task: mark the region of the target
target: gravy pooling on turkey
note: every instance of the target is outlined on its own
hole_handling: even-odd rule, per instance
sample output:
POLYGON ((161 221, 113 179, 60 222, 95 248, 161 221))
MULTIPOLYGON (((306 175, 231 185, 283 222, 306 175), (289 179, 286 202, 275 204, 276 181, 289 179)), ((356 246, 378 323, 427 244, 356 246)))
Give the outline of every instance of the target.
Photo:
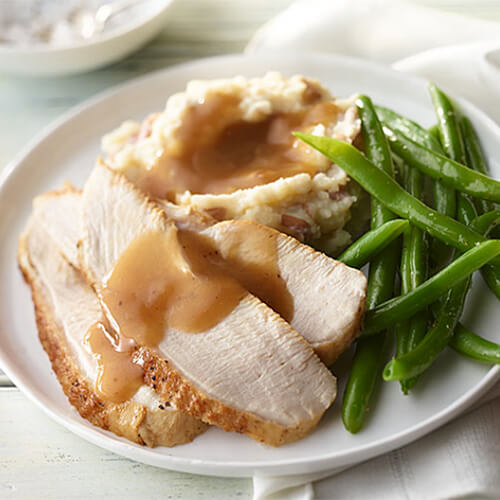
POLYGON ((98 388, 102 395, 114 401, 124 401, 133 395, 142 382, 142 369, 130 359, 137 345, 156 347, 163 338, 168 326, 185 332, 196 333, 208 331, 228 315, 249 291, 260 298, 290 322, 293 315, 293 299, 279 273, 276 235, 256 231, 252 233, 236 229, 228 233, 222 247, 218 249, 211 237, 187 230, 179 230, 172 223, 166 231, 151 231, 137 237, 123 253, 106 280, 99 296, 113 328, 107 328, 102 324, 93 325, 87 336, 87 344, 98 358, 99 368, 98 388))
POLYGON ((165 232, 151 231, 137 237, 123 253, 106 280, 100 296, 112 323, 121 336, 132 339, 139 344, 154 347, 162 340, 166 327, 170 326, 185 332, 199 333, 212 328, 231 312, 249 291, 259 297, 289 321, 293 315, 293 299, 279 273, 278 264, 276 235, 235 229, 228 234, 222 249, 217 247, 211 237, 187 230, 178 230, 172 223, 165 232))
POLYGON ((122 403, 132 398, 137 391, 143 384, 143 369, 137 364, 133 362, 130 351, 121 351, 115 343, 115 339, 111 330, 107 328, 103 322, 97 322, 90 327, 85 336, 84 341, 87 347, 93 354, 96 358, 98 369, 96 384, 96 390, 103 398, 116 403, 122 403))

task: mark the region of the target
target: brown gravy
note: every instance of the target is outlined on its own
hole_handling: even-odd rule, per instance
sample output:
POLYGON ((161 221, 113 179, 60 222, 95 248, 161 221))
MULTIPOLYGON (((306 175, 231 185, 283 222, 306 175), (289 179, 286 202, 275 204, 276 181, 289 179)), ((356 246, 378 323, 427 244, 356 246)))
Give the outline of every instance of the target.
POLYGON ((293 315, 293 298, 279 272, 277 252, 277 232, 247 222, 235 222, 227 224, 221 244, 209 237, 192 231, 179 230, 172 224, 163 232, 153 231, 145 233, 132 242, 119 259, 104 285, 100 297, 116 335, 111 336, 102 324, 94 325, 87 334, 88 344, 97 357, 99 366, 98 391, 105 398, 117 402, 128 400, 142 383, 142 369, 131 360, 136 345, 155 347, 161 342, 168 327, 191 333, 199 333, 209 330, 230 314, 248 292, 252 292, 289 321, 293 315))
POLYGON ((182 237, 175 226, 171 225, 165 232, 149 232, 145 233, 132 242, 122 255, 107 280, 101 294, 101 298, 117 326, 121 334, 134 339, 138 344, 154 347, 162 340, 165 330, 168 326, 184 331, 195 333, 209 329, 230 313, 247 292, 239 283, 210 263, 214 249, 195 237, 182 237))
POLYGON ((96 386, 97 393, 105 399, 117 403, 125 401, 132 397, 142 384, 143 380, 143 372, 142 368, 133 362, 130 351, 123 352, 117 349, 110 337, 109 331, 103 323, 95 323, 88 331, 85 338, 86 344, 96 358, 98 367, 96 386))
POLYGON ((189 191, 194 194, 215 194, 230 193, 242 188, 250 188, 304 172, 314 174, 317 170, 316 162, 310 161, 299 151, 293 147, 295 138, 290 132, 321 123, 328 124, 336 121, 341 109, 332 101, 316 102, 301 112, 273 114, 261 121, 251 122, 240 120, 239 101, 233 97, 218 95, 210 98, 201 105, 193 106, 188 110, 177 134, 180 144, 179 151, 165 153, 146 171, 142 171, 136 182, 141 189, 158 198, 174 200, 175 194, 189 191))
POLYGON ((217 244, 220 255, 219 265, 230 275, 234 277, 244 288, 264 302, 283 317, 288 322, 292 320, 294 311, 293 297, 289 291, 285 281, 281 276, 278 263, 277 246, 277 232, 264 226, 260 226, 250 221, 231 221, 223 225, 226 229, 223 234, 223 239, 217 244))

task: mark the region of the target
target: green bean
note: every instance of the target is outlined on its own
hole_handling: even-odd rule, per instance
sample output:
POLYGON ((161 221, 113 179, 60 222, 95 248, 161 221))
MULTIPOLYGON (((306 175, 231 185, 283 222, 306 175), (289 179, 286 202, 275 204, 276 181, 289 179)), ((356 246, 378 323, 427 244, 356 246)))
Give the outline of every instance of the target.
POLYGON ((385 127, 384 129, 393 151, 411 166, 418 169, 431 177, 448 185, 460 191, 485 200, 500 202, 500 182, 473 170, 441 154, 435 152, 419 144, 395 130, 385 127))
POLYGON ((492 210, 492 211, 484 213, 478 216, 474 221, 474 230, 481 234, 487 236, 500 222, 500 210, 492 210))
MULTIPOLYGON (((439 138, 436 134, 437 127, 427 130, 411 120, 387 108, 376 106, 377 113, 384 125, 391 129, 397 130, 413 140, 439 153, 443 153, 439 138)), ((434 208, 439 212, 450 217, 455 217, 456 207, 455 191, 439 181, 434 181, 433 188, 434 208)), ((441 268, 448 264, 451 259, 453 252, 449 247, 437 240, 433 240, 432 245, 432 255, 435 256, 438 263, 438 268, 441 268)))
POLYGON ((440 141, 447 156, 455 161, 464 165, 466 162, 465 149, 461 133, 457 114, 453 105, 446 94, 434 84, 429 81, 428 87, 432 100, 438 123, 437 124, 440 141))
MULTIPOLYGON (((489 173, 486 160, 480 144, 479 139, 473 126, 469 119, 463 115, 460 120, 460 124, 467 155, 467 165, 474 170, 486 175, 489 175, 489 173)), ((487 212, 494 209, 494 204, 485 200, 477 199, 476 201, 478 209, 481 213, 487 212)))
POLYGON ((458 200, 458 210, 457 210, 459 222, 469 227, 473 224, 473 230, 477 231, 477 227, 475 225, 475 221, 478 216, 476 208, 473 202, 469 196, 459 193, 458 200))
POLYGON ((370 265, 368 280, 368 287, 366 305, 367 309, 373 307, 388 300, 393 296, 394 288, 394 279, 396 275, 397 267, 396 265, 399 258, 400 248, 397 241, 391 244, 383 251, 373 258, 370 265), (369 294, 370 289, 372 290, 369 294))
MULTIPOLYGON (((405 354, 398 356, 389 362, 384 369, 383 376, 384 380, 408 380, 407 375, 413 380, 433 363, 438 355, 449 344, 462 313, 467 293, 470 287, 471 278, 470 276, 456 285, 447 292, 444 300, 439 306, 434 326, 414 349, 405 354)), ((458 201, 458 215, 461 222, 471 224, 477 215, 475 207, 466 195, 461 194, 458 201)))
POLYGON ((436 210, 440 213, 447 216, 454 218, 456 215, 456 196, 455 189, 447 185, 441 181, 434 179, 432 185, 433 201, 433 205, 436 210))
MULTIPOLYGON (((405 354, 397 356, 386 365, 383 372, 383 380, 407 380, 407 376, 416 377, 429 367, 435 360, 438 355, 452 340, 462 312, 466 295, 470 286, 471 278, 470 276, 449 290, 446 294, 444 301, 435 307, 436 311, 436 318, 434 326, 413 350, 405 354)), ((484 219, 477 218, 475 206, 466 195, 460 194, 458 201, 458 217, 464 223, 469 224, 476 229, 484 223, 484 219)), ((490 220, 495 223, 495 218, 490 220)), ((469 348, 470 353, 474 351, 469 348)), ((486 232, 490 228, 485 228, 486 232)))
POLYGON ((357 433, 363 426, 365 420, 371 397, 378 381, 378 377, 373 374, 377 374, 383 365, 386 348, 387 337, 384 335, 382 339, 378 336, 363 338, 358 340, 356 348, 355 360, 352 365, 344 394, 342 406, 342 418, 345 428, 352 433, 357 433))
MULTIPOLYGON (((467 331, 459 324, 459 319, 462 313, 466 295, 470 286, 471 278, 470 276, 448 291, 444 301, 439 305, 434 327, 430 330, 418 346, 407 354, 393 359, 386 366, 383 373, 384 380, 406 380, 407 375, 414 377, 426 370, 434 361, 439 353, 450 343, 465 349, 465 354, 476 359, 490 360, 484 355, 494 353, 494 345, 467 331)), ((464 221, 474 224, 477 218, 473 222, 469 220, 476 209, 471 210, 467 204, 462 204, 459 214, 464 221)), ((496 346, 499 357, 495 362, 500 362, 500 346, 496 346)))
POLYGON ((403 242, 401 256, 400 275, 401 279, 400 294, 404 295, 409 292, 412 288, 412 273, 411 269, 412 265, 411 259, 412 261, 412 229, 415 227, 410 225, 410 227, 404 232, 403 237, 403 242))
MULTIPOLYGON (((451 218, 455 218, 456 214, 456 191, 440 181, 432 180, 433 206, 436 211, 451 218)), ((440 270, 450 263, 454 254, 454 249, 441 241, 439 239, 433 238, 432 243, 432 249, 431 253, 434 263, 435 270, 440 270)))
MULTIPOLYGON (((456 214, 456 195, 455 190, 451 188, 439 181, 433 180, 432 184, 433 202, 433 206, 436 211, 441 214, 449 217, 454 218, 456 214)), ((433 272, 439 271, 451 262, 454 254, 454 249, 437 238, 433 238, 431 242, 431 253, 433 264, 433 272)))
POLYGON ((405 166, 403 162, 397 155, 393 154, 392 153, 392 158, 394 169, 394 178, 398 183, 402 184, 402 180, 404 173, 405 166))
POLYGON ((500 300, 500 267, 495 265, 488 265, 481 269, 481 274, 485 282, 490 289, 495 295, 500 300))
MULTIPOLYGON (((362 121, 362 127, 361 131, 366 152, 368 157, 373 164, 392 178, 394 177, 394 170, 391 152, 386 138, 370 99, 366 96, 360 95, 356 101, 357 109, 362 121)), ((395 218, 393 213, 386 207, 376 199, 372 197, 371 202, 371 229, 375 229, 381 224, 395 218)))
POLYGON ((460 116, 460 124, 464 140, 466 150, 470 153, 469 155, 470 165, 473 169, 486 175, 489 175, 489 171, 485 157, 478 137, 474 127, 469 118, 465 116, 460 116))
MULTIPOLYGON (((442 150, 439 133, 439 128, 437 124, 435 124, 429 128, 428 131, 432 136, 435 140, 439 146, 439 148, 436 148, 429 145, 428 147, 438 152, 441 152, 442 150)), ((410 137, 412 137, 407 134, 404 134, 410 137)))
MULTIPOLYGON (((373 310, 368 312, 365 318, 365 328, 363 333, 370 333, 370 327, 374 334, 378 328, 383 328, 384 322, 391 321, 391 316, 399 316, 404 319, 406 309, 416 308, 420 309, 432 303, 445 293, 447 289, 453 287, 459 283, 461 279, 466 277, 474 272, 474 267, 478 268, 482 267, 481 265, 471 266, 466 270, 464 264, 474 250, 477 250, 481 246, 493 243, 494 247, 500 248, 500 241, 494 240, 490 240, 463 254, 459 257, 447 267, 415 289, 409 294, 403 297, 398 297, 379 306, 373 310), (444 283, 451 275, 455 278, 449 281, 448 287, 444 283), (418 304, 418 302, 427 295, 424 305, 418 304), (413 295, 413 301, 409 300, 409 295, 413 295), (434 300, 429 301, 431 295, 434 300), (381 322, 382 326, 376 324, 381 322)), ((475 229, 481 227, 488 233, 489 228, 484 228, 484 219, 477 217, 471 220, 474 215, 474 209, 467 203, 463 203, 461 199, 460 204, 461 209, 460 215, 463 221, 468 223, 475 229)), ((495 224, 495 219, 491 219, 491 224, 495 224)), ((488 251, 483 255, 487 259, 488 251)), ((493 255, 489 256, 490 260, 493 255)), ((439 308, 437 313, 439 316, 439 308)))
POLYGON ((395 219, 387 222, 377 228, 367 232, 343 252, 337 259, 347 265, 353 267, 360 268, 370 261, 370 259, 381 251, 402 234, 409 225, 408 221, 403 219, 395 219))
MULTIPOLYGON (((352 178, 358 182, 368 193, 375 197, 393 212, 403 218, 407 219, 416 226, 427 232, 432 236, 456 248, 462 252, 472 248, 479 243, 487 240, 485 237, 470 229, 452 218, 445 216, 430 208, 407 192, 388 175, 381 171, 375 166, 359 151, 353 146, 342 141, 336 139, 295 132, 296 136, 322 153, 339 166, 352 178)), ((500 262, 497 257, 496 262, 500 262)))
MULTIPOLYGON (((411 226, 405 233, 403 239, 403 246, 401 262, 401 295, 405 295, 425 281, 427 274, 427 241, 425 233, 415 226, 411 226)), ((418 314, 399 324, 396 328, 396 358, 414 349, 426 334, 428 319, 428 311, 424 309, 418 314)), ((415 169, 406 169, 404 184, 408 192, 420 200, 423 195, 423 179, 420 172, 415 169)), ((416 383, 417 377, 400 381, 403 393, 408 394, 409 389, 416 383)))
MULTIPOLYGON (((416 380, 416 377, 431 365, 437 356, 448 344, 463 311, 466 296, 471 284, 471 276, 451 288, 446 294, 444 300, 439 305, 434 327, 424 336, 422 342, 415 346, 408 356, 398 356, 385 367, 388 371, 397 373, 404 366, 404 371, 413 370, 417 371, 410 380, 416 380), (402 364, 400 358, 404 358, 402 364)), ((467 195, 460 193, 458 199, 458 219, 465 224, 472 224, 477 216, 476 208, 467 195)), ((384 376, 387 375, 384 369, 384 376)))
POLYGON ((500 345, 485 339, 469 331, 463 325, 459 324, 455 327, 455 332, 449 343, 450 347, 461 354, 474 360, 490 363, 500 364, 500 345))
MULTIPOLYGON (((455 328, 455 332, 450 340, 450 346, 464 355, 476 360, 497 363, 500 361, 500 346, 481 338, 477 335, 468 331, 464 326, 459 323, 455 328)), ((493 226, 497 224, 497 219, 492 216, 496 214, 488 213, 488 218, 483 215, 475 218, 470 224, 475 230, 487 235, 493 226)), ((461 211, 461 217, 466 219, 470 217, 471 213, 467 211, 461 211)), ((437 302, 434 306, 437 315, 439 315, 441 307, 437 302)))
MULTIPOLYGON (((468 164, 472 169, 487 175, 488 169, 477 135, 473 126, 469 119, 465 117, 461 117, 461 129, 464 137, 467 154, 468 164)), ((500 300, 500 266, 484 266, 481 272, 482 276, 487 285, 500 300)), ((476 199, 476 203, 480 212, 487 214, 494 208, 494 204, 485 200, 476 199)))
MULTIPOLYGON (((427 254, 428 254, 426 233, 416 226, 411 226, 409 244, 409 250, 410 256, 409 267, 406 271, 410 273, 409 279, 410 285, 410 290, 415 288, 425 281, 427 274, 427 254)), ((409 188, 409 192, 420 198, 423 196, 423 190, 422 186, 418 186, 418 190, 410 185, 409 188)), ((410 177, 414 176, 418 178, 420 177, 419 172, 415 171, 411 171, 409 175, 410 177)), ((417 182, 423 185, 423 179, 418 179, 417 182)))
MULTIPOLYGON (((427 267, 427 253, 425 233, 417 227, 411 225, 408 234, 409 236, 408 241, 409 245, 405 248, 409 256, 408 264, 402 271, 402 287, 405 293, 415 288, 422 283, 426 279, 427 267)), ((408 169, 405 179, 405 186, 408 192, 417 199, 423 198, 423 179, 419 171, 412 169, 408 169)))
MULTIPOLYGON (((448 157, 460 162, 464 162, 464 152, 463 143, 456 122, 456 113, 451 103, 445 94, 433 84, 429 84, 429 89, 433 103, 435 112, 437 119, 437 124, 433 133, 440 145, 440 149, 432 148, 437 153, 443 154, 443 148, 448 157)), ((456 216, 456 194, 454 189, 438 179, 435 179, 433 183, 433 192, 434 208, 439 212, 453 218, 456 216)), ((451 260, 454 254, 453 250, 448 246, 443 245, 439 240, 433 240, 433 245, 432 252, 434 259, 436 269, 439 270, 446 266, 451 260)))
MULTIPOLYGON (((408 327, 409 329, 408 341, 406 349, 406 353, 412 350, 420 343, 427 333, 428 323, 428 315, 427 313, 423 315, 418 314, 413 317, 408 327)), ((413 388, 419 377, 411 377, 400 381, 401 389, 404 394, 408 394, 411 388, 413 388)))
MULTIPOLYGON (((380 335, 359 338, 356 343, 356 349, 343 397, 342 408, 342 418, 345 428, 352 433, 356 433, 363 427, 369 408, 371 398, 380 376, 389 341, 388 334, 384 332, 380 335)), ((368 307, 373 307, 378 303, 392 296, 396 269, 395 263, 397 259, 398 248, 395 241, 384 250, 376 256, 370 264, 366 302, 368 307)))
POLYGON ((447 267, 404 296, 397 297, 381 304, 374 308, 367 311, 365 318, 364 334, 370 334, 375 333, 418 312, 430 304, 441 298, 444 293, 500 254, 500 240, 488 240, 461 255, 447 267))
MULTIPOLYGON (((473 170, 488 175, 488 168, 475 130, 469 119, 465 117, 459 118, 452 104, 446 95, 433 84, 429 84, 429 88, 434 104, 438 118, 438 126, 444 148, 449 157, 454 160, 468 166, 473 170)), ((489 266, 485 266, 481 271, 483 278, 489 287, 500 300, 500 269, 489 266)), ((477 205, 481 213, 491 211, 494 205, 486 200, 476 199, 477 205)))
MULTIPOLYGON (((362 428, 373 392, 381 370, 387 341, 387 333, 383 332, 376 340, 364 338, 358 340, 351 370, 344 394, 342 410, 342 419, 347 430, 353 433, 357 432, 362 428)), ((377 168, 392 177, 394 173, 391 153, 384 134, 370 99, 361 95, 356 102, 362 122, 362 132, 367 155, 377 168)), ((376 255, 370 264, 368 280, 367 299, 367 307, 373 307, 391 297, 393 293, 396 270, 396 263, 399 251, 397 242, 393 241, 390 245, 376 255)), ((394 214, 390 211, 377 200, 372 197, 371 202, 371 225, 373 230, 394 218, 394 214)))
POLYGON ((379 118, 383 125, 387 126, 392 129, 398 130, 415 141, 425 145, 427 147, 436 151, 441 151, 441 147, 439 142, 432 133, 431 131, 425 129, 415 122, 387 108, 380 106, 375 106, 376 111, 379 118))
MULTIPOLYGON (((500 221, 499 217, 500 211, 495 210, 476 217, 470 225, 470 228, 486 236, 488 236, 497 226, 500 221)), ((500 298, 500 266, 489 264, 480 269, 481 274, 486 284, 493 292, 499 300, 500 298)))
MULTIPOLYGON (((404 353, 409 351, 408 344, 409 322, 408 320, 404 320, 395 325, 396 357, 404 353)), ((401 259, 401 267, 403 267, 403 261, 408 261, 408 255, 406 254, 404 249, 407 244, 403 236, 403 249, 401 259)), ((405 294, 403 285, 401 285, 401 294, 405 294)))
POLYGON ((459 284, 448 291, 445 300, 446 308, 442 307, 442 314, 440 314, 434 326, 414 349, 401 357, 392 359, 385 367, 383 371, 383 377, 385 381, 398 380, 402 380, 417 376, 429 367, 438 355, 448 344, 452 336, 463 307, 468 288, 468 282, 471 278, 466 278, 466 285, 459 284))
MULTIPOLYGON (((433 84, 429 84, 429 89, 436 111, 441 139, 445 152, 451 159, 485 175, 488 175, 488 169, 477 136, 470 120, 458 114, 446 94, 433 84)), ((493 205, 485 200, 477 199, 477 205, 481 213, 489 211, 493 209, 493 205)))
MULTIPOLYGON (((471 280, 470 276, 448 290, 442 303, 440 303, 434 327, 425 335, 425 331, 420 338, 420 342, 415 343, 407 352, 396 353, 396 357, 386 365, 383 376, 385 380, 400 380, 403 390, 413 386, 420 374, 432 364, 439 353, 445 348, 453 334, 455 327, 459 320, 462 313, 466 295, 469 289, 471 280), (411 379, 403 376, 409 372, 411 379)), ((477 215, 475 207, 471 200, 464 194, 460 194, 458 200, 458 217, 462 223, 471 224, 477 215)))

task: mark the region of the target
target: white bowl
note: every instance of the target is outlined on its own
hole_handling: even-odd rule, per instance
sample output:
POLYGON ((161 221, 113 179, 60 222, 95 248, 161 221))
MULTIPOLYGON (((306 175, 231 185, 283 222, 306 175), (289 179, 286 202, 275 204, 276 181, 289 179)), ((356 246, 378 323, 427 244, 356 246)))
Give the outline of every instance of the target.
POLYGON ((0 72, 36 76, 50 76, 84 72, 98 68, 120 59, 145 44, 161 31, 165 24, 173 0, 151 0, 144 3, 144 7, 149 11, 138 20, 130 22, 92 40, 82 42, 74 45, 57 47, 39 45, 30 47, 26 46, 19 47, 0 44, 0 72))

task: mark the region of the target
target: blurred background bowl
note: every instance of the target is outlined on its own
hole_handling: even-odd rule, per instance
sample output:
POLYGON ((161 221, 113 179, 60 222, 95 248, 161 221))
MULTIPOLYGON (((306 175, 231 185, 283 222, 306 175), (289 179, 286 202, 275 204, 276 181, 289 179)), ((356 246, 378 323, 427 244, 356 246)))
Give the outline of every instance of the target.
POLYGON ((82 40, 69 45, 56 45, 39 43, 35 44, 26 44, 0 43, 0 72, 36 76, 48 76, 78 73, 95 69, 119 60, 148 42, 163 29, 170 13, 170 8, 175 0, 144 0, 132 9, 141 9, 141 14, 137 16, 129 16, 129 20, 99 35, 88 40, 82 40))

